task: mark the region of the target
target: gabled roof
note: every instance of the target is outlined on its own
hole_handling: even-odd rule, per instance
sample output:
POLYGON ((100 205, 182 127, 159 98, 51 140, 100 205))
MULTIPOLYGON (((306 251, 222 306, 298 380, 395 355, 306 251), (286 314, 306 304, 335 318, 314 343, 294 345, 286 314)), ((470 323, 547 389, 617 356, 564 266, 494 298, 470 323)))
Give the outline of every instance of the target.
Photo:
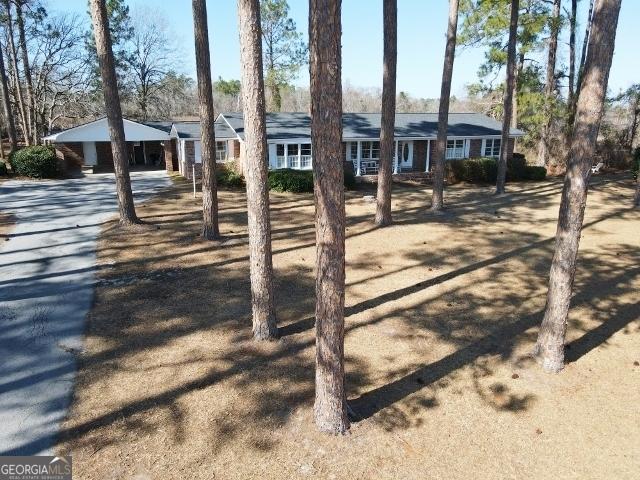
MULTIPOLYGON (((310 116, 305 113, 267 113, 266 118, 267 140, 286 140, 307 138, 311 136, 310 116)), ((500 136, 502 126, 500 122, 480 113, 451 113, 449 117, 448 136, 455 137, 477 137, 500 136)), ((394 136, 398 138, 436 138, 438 127, 438 113, 396 113, 394 136)), ((380 138, 381 113, 343 113, 343 140, 380 138)), ((244 139, 243 117, 240 113, 220 114, 240 137, 244 139)), ((522 136, 525 132, 513 128, 509 131, 511 136, 522 136)))
MULTIPOLYGON (((56 143, 73 142, 106 142, 110 141, 108 125, 106 117, 64 130, 48 136, 43 139, 56 143)), ((123 124, 126 141, 162 141, 170 139, 166 126, 166 122, 147 122, 150 124, 145 124, 123 118, 123 124), (162 123, 164 127, 159 126, 162 123)))
MULTIPOLYGON (((182 139, 201 139, 201 130, 199 121, 180 121, 174 122, 171 131, 172 137, 176 137, 182 139)), ((218 115, 215 122, 215 138, 223 140, 230 139, 236 139, 237 135, 221 115, 218 115)))

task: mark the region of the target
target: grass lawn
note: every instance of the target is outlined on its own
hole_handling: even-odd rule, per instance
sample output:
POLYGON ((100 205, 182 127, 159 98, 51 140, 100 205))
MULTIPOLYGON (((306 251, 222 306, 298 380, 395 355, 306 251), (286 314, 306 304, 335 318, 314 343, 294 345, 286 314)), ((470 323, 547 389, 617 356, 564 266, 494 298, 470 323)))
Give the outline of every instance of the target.
POLYGON ((640 211, 630 209, 634 186, 628 177, 595 178, 589 198, 568 332, 568 367, 559 375, 546 374, 529 358, 545 303, 547 276, 553 249, 561 181, 513 184, 505 197, 492 197, 492 187, 448 187, 446 215, 429 214, 430 188, 395 188, 393 197, 394 225, 381 231, 372 227, 375 204, 364 201, 362 191, 347 194, 346 383, 350 404, 357 415, 349 435, 333 438, 316 432, 313 422, 314 368, 314 212, 312 195, 271 194, 271 202, 277 311, 283 337, 277 343, 252 342, 245 198, 241 191, 220 192, 222 243, 212 244, 200 240, 201 200, 192 198, 191 186, 182 181, 138 211, 143 218, 160 228, 131 235, 110 223, 99 242, 99 284, 87 327, 86 344, 70 415, 64 425, 59 450, 74 454, 74 474, 79 478, 260 479, 593 478, 636 479, 640 468, 640 365, 640 211))

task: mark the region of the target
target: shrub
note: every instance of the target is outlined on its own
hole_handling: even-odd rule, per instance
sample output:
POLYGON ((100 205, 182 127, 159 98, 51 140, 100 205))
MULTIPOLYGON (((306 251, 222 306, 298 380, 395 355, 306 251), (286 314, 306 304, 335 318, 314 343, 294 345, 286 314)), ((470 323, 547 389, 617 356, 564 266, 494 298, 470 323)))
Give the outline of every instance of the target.
POLYGON ((536 181, 545 180, 547 172, 545 167, 541 166, 526 166, 524 173, 524 180, 532 180, 536 181))
POLYGON ((510 181, 522 180, 527 178, 526 175, 527 175, 526 171, 527 167, 525 155, 517 153, 514 153, 512 158, 508 159, 507 166, 507 180, 510 181))
POLYGON ((345 169, 344 174, 344 181, 345 189, 352 190, 356 188, 356 180, 354 172, 349 169, 345 169))
POLYGON ((446 167, 450 171, 447 176, 452 177, 456 181, 464 181, 472 183, 491 183, 496 181, 497 175, 497 163, 495 159, 482 157, 478 158, 459 160, 453 160, 446 163, 446 167))
POLYGON ((34 178, 54 178, 59 175, 58 165, 58 161, 52 148, 45 146, 29 146, 15 152, 11 155, 10 162, 13 170, 16 175, 34 178))
POLYGON ((269 188, 276 191, 283 192, 292 192, 296 193, 307 192, 313 192, 313 176, 312 171, 304 170, 282 169, 278 170, 269 171, 268 180, 269 188))
POLYGON ((216 173, 217 183, 219 186, 223 186, 233 188, 240 188, 244 187, 245 183, 243 176, 232 169, 224 168, 218 168, 216 173))
POLYGON ((6 176, 8 172, 7 171, 7 167, 5 162, 0 162, 0 176, 6 176))

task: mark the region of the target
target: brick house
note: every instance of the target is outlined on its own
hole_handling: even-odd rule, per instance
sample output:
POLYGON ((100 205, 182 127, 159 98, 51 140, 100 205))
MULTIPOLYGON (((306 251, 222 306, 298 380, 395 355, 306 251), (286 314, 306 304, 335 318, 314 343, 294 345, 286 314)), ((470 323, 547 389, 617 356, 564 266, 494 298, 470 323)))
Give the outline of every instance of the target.
MULTIPOLYGON (((178 172, 191 180, 194 171, 198 178, 201 171, 201 130, 199 121, 151 122, 140 123, 124 119, 125 133, 131 165, 164 166, 168 172, 178 172)), ((304 113, 269 113, 266 117, 269 169, 289 168, 311 170, 313 158, 311 143, 310 116, 304 113)), ((430 172, 438 127, 437 113, 397 113, 395 121, 395 151, 393 173, 430 172)), ((449 119, 446 159, 450 161, 474 157, 499 157, 501 145, 501 123, 487 116, 477 113, 451 113, 449 119)), ((356 176, 377 175, 379 159, 380 113, 343 113, 343 157, 346 168, 352 169, 356 176)), ((69 165, 94 165, 108 169, 112 164, 106 119, 102 119, 46 137, 47 141, 54 144, 59 157, 69 165)), ((221 163, 236 161, 241 170, 244 159, 244 131, 242 114, 236 113, 218 114, 215 124, 216 161, 221 163)), ((511 129, 507 155, 512 156, 516 139, 525 134, 517 129, 511 129)))

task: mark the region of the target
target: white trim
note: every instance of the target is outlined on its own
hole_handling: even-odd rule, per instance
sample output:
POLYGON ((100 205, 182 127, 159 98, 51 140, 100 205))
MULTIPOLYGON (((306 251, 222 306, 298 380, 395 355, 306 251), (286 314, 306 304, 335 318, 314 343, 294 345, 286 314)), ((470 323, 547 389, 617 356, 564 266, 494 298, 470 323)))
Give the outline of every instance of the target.
POLYGON ((430 170, 431 144, 432 139, 428 139, 430 140, 427 140, 427 144, 425 168, 425 172, 427 172, 430 170))
MULTIPOLYGON (((70 128, 43 138, 43 140, 50 141, 54 143, 87 142, 111 142, 110 138, 107 117, 103 118, 70 128)), ((123 118, 123 128, 125 135, 125 141, 165 141, 170 139, 170 135, 166 132, 157 128, 146 125, 142 123, 123 118)))

